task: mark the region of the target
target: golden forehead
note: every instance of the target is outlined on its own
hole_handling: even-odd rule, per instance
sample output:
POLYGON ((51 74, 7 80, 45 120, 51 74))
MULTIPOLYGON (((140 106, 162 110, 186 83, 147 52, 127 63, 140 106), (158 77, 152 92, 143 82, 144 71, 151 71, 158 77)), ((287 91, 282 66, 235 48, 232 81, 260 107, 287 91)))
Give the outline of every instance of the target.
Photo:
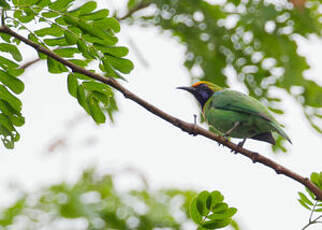
POLYGON ((208 82, 204 81, 200 81, 195 83, 192 85, 192 87, 196 87, 200 85, 200 84, 204 84, 208 85, 208 82))

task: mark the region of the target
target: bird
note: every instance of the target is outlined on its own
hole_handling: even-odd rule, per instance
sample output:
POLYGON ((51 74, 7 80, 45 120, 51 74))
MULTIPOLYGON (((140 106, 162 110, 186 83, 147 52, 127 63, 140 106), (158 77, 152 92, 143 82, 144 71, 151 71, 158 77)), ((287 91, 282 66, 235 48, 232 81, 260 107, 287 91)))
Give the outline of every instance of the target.
POLYGON ((177 89, 185 90, 192 94, 199 103, 201 107, 203 116, 208 124, 221 133, 225 138, 230 137, 244 139, 237 145, 242 148, 247 139, 252 139, 269 143, 275 146, 276 142, 271 132, 276 132, 288 141, 292 143, 289 137, 283 130, 281 126, 274 117, 273 117, 268 108, 255 98, 235 90, 223 88, 213 83, 206 81, 199 81, 188 87, 177 87, 177 89))

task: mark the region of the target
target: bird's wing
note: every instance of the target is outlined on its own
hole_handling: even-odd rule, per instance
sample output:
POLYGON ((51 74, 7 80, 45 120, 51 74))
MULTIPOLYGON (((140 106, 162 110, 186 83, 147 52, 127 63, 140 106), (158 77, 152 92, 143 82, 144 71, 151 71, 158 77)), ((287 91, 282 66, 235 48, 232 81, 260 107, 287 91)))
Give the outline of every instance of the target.
POLYGON ((261 103, 256 99, 250 96, 244 94, 237 91, 229 90, 224 90, 215 92, 211 99, 211 107, 218 109, 226 110, 231 111, 253 115, 263 118, 265 120, 267 120, 276 131, 291 143, 292 143, 290 139, 286 133, 282 129, 279 124, 271 114, 267 108, 261 103))
POLYGON ((216 93, 212 96, 212 101, 211 106, 218 109, 233 111, 242 113, 246 113, 251 115, 255 115, 269 121, 276 122, 276 121, 270 113, 266 107, 257 100, 254 98, 244 94, 237 91, 229 90, 223 90, 216 93))

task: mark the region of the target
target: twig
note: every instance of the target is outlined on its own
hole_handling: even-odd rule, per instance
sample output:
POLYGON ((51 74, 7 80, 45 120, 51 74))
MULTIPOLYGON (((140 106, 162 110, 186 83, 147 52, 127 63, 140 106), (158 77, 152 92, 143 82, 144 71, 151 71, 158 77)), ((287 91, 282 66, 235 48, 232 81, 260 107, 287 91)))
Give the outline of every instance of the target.
POLYGON ((123 16, 119 18, 116 18, 120 21, 132 16, 134 13, 149 6, 151 3, 152 2, 147 3, 143 3, 143 2, 139 4, 130 10, 123 16))
POLYGON ((144 56, 138 47, 135 43, 132 38, 129 37, 128 42, 129 40, 129 44, 132 49, 134 54, 136 55, 138 59, 145 68, 148 68, 149 67, 149 63, 148 62, 144 57, 144 56))
POLYGON ((81 73, 91 78, 106 84, 121 92, 124 96, 140 105, 150 112, 188 133, 192 133, 196 135, 201 135, 207 138, 215 141, 229 148, 234 152, 239 153, 252 160, 254 163, 258 162, 274 170, 278 174, 284 175, 302 184, 315 194, 317 200, 322 200, 322 191, 313 183, 308 179, 275 162, 268 158, 257 153, 238 146, 224 138, 213 133, 192 123, 188 123, 162 111, 157 107, 149 103, 128 90, 120 84, 119 84, 117 80, 112 78, 107 78, 78 66, 72 63, 40 45, 33 42, 13 31, 9 28, 5 26, 0 26, 0 33, 5 33, 14 37, 37 50, 38 51, 52 58, 70 68, 74 72, 81 73))
POLYGON ((25 69, 32 65, 33 64, 38 62, 42 59, 39 58, 36 58, 36 59, 29 61, 19 67, 19 69, 25 69))
POLYGON ((309 219, 309 222, 313 221, 312 220, 313 214, 316 206, 318 202, 319 201, 316 201, 313 206, 311 212, 309 219))
POLYGON ((305 226, 301 229, 304 230, 310 226, 310 225, 317 224, 321 224, 322 222, 322 221, 319 221, 320 218, 322 218, 322 215, 319 216, 312 220, 312 218, 311 220, 313 214, 314 208, 313 208, 311 213, 309 223, 305 225, 305 226))

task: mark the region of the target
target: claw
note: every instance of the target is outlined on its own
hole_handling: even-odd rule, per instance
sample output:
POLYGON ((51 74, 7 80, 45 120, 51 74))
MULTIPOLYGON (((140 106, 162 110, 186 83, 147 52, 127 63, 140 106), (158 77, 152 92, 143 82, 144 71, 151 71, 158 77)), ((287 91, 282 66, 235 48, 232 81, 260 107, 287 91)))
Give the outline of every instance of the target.
POLYGON ((236 145, 240 148, 242 148, 245 142, 246 142, 246 138, 244 138, 243 141, 240 142, 236 145))
MULTIPOLYGON (((251 158, 253 163, 256 163, 258 160, 257 159, 259 155, 258 153, 254 153, 254 157, 251 158)), ((278 171, 277 174, 279 174, 278 171)))

